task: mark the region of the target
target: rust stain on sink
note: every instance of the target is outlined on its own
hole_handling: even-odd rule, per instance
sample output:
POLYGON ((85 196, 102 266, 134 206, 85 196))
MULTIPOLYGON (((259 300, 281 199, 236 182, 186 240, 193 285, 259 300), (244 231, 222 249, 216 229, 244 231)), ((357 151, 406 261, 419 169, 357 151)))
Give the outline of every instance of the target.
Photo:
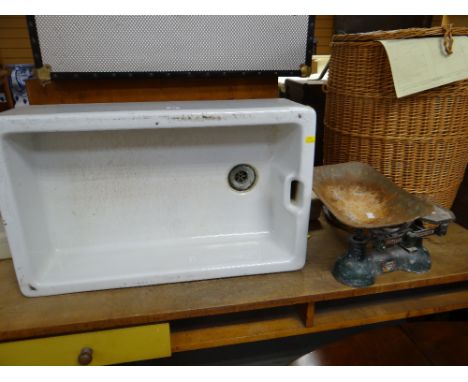
POLYGON ((168 117, 172 120, 191 121, 211 120, 221 120, 222 118, 221 116, 217 115, 208 115, 202 114, 204 115, 182 115, 180 116, 168 117))

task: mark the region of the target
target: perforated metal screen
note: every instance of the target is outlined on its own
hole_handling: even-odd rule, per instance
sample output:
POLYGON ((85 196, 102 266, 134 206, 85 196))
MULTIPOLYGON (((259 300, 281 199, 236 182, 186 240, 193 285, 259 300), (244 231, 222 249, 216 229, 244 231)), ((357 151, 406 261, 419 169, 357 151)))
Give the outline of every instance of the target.
POLYGON ((312 24, 313 19, 308 16, 36 16, 30 18, 30 30, 35 53, 36 64, 42 65, 49 64, 53 73, 108 73, 149 72, 160 73, 237 72, 297 72, 301 64, 306 63, 311 54, 312 24))

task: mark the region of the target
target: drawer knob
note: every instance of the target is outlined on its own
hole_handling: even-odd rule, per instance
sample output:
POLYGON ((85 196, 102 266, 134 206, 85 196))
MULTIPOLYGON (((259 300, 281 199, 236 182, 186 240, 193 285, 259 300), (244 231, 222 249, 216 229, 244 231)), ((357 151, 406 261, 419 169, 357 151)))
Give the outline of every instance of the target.
POLYGON ((92 357, 93 351, 92 349, 88 347, 84 347, 83 350, 82 348, 78 357, 78 363, 83 366, 88 365, 92 362, 92 357))

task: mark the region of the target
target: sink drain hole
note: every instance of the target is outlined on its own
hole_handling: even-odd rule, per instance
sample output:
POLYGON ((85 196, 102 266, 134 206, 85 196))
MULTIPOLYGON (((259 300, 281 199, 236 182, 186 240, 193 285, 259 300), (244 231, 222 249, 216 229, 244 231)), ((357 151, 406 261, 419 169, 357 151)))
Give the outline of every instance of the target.
POLYGON ((236 191, 246 191, 250 189, 254 186, 257 177, 255 169, 251 166, 247 164, 239 164, 232 168, 229 173, 228 178, 229 185, 236 191))

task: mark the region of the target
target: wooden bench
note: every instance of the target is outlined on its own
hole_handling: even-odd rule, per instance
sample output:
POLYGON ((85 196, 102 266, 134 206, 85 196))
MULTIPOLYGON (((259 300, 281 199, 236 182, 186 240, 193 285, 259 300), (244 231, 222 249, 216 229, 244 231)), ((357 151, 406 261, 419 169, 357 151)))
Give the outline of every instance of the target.
MULTIPOLYGON (((215 347, 325 331, 449 311, 468 307, 468 231, 456 224, 450 225, 448 236, 427 238, 426 245, 431 253, 433 262, 432 270, 427 274, 391 273, 378 277, 376 284, 368 288, 354 289, 338 283, 330 273, 335 260, 345 251, 348 235, 321 219, 310 232, 307 263, 301 271, 172 284, 81 293, 47 297, 28 298, 21 295, 15 277, 12 260, 0 260, 0 364, 3 347, 19 342, 17 363, 31 363, 38 347, 28 340, 35 338, 49 339, 58 336, 63 339, 78 333, 100 333, 119 328, 131 329, 135 327, 168 323, 167 336, 147 336, 151 351, 142 354, 133 354, 123 340, 119 362, 167 356, 174 352, 215 347)), ((93 345, 72 341, 63 344, 68 351, 66 361, 52 357, 41 362, 53 364, 76 362, 83 347, 93 345)), ((105 363, 106 357, 101 357, 98 362, 105 363)), ((117 362, 115 357, 109 357, 110 362, 117 362)), ((100 352, 111 351, 103 347, 100 352)))

